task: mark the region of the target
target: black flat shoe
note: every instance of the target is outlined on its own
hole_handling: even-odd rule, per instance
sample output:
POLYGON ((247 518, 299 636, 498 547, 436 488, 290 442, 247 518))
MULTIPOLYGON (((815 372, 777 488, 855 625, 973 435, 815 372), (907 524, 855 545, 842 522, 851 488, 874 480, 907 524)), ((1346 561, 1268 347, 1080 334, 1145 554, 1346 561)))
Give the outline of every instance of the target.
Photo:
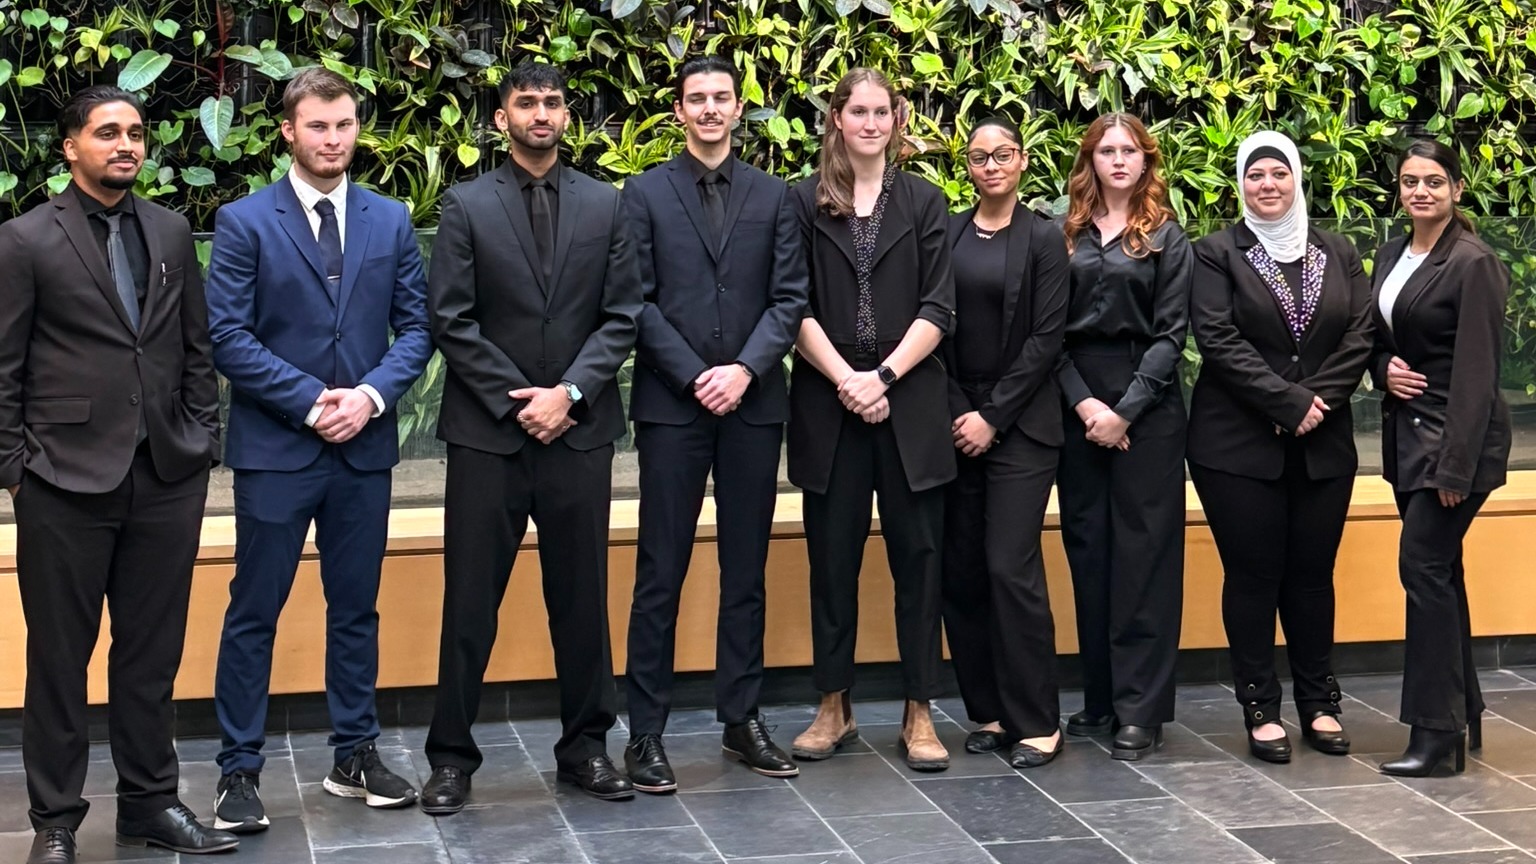
POLYGON ((1466 737, 1463 732, 1442 731, 1412 726, 1407 750, 1397 759, 1382 763, 1379 767, 1380 773, 1394 776, 1415 777, 1430 777, 1442 761, 1451 758, 1453 773, 1462 773, 1465 769, 1465 751, 1466 737))
POLYGON ((53 826, 44 828, 36 833, 25 864, 76 864, 77 858, 76 842, 74 832, 67 827, 53 826))
POLYGON ((799 768, 771 739, 768 729, 761 716, 755 716, 742 723, 726 725, 722 737, 722 751, 724 755, 741 762, 753 771, 764 776, 780 778, 799 776, 799 768))
POLYGON ((631 781, 616 769, 608 755, 595 756, 577 765, 557 768, 557 779, 576 785, 589 795, 604 800, 623 800, 634 798, 634 789, 631 781))
POLYGON ((629 742, 624 751, 625 769, 635 790, 652 794, 674 793, 678 787, 675 777, 662 745, 661 735, 645 734, 636 737, 629 742))
POLYGON ((1264 740, 1254 737, 1252 728, 1247 734, 1250 753, 1256 758, 1270 763, 1283 764, 1290 762, 1292 755, 1292 748, 1288 736, 1283 734, 1279 739, 1264 740))
POLYGON ((1004 734, 998 731, 982 730, 977 730, 968 734, 964 743, 964 748, 966 752, 974 754, 981 754, 994 752, 1000 750, 1006 743, 1004 734))
POLYGON ((1085 709, 1068 716, 1066 727, 1066 733, 1077 736, 1091 736, 1107 734, 1115 729, 1116 721, 1114 714, 1096 715, 1085 709))
POLYGON ((1043 766, 1053 760, 1061 753, 1065 746, 1065 737, 1058 735, 1056 746, 1051 750, 1045 751, 1018 741, 1010 749, 1009 762, 1010 766, 1016 769, 1025 769, 1043 766))
POLYGON ((1163 738, 1161 724, 1151 726, 1124 725, 1119 728, 1114 737, 1111 753, 1113 759, 1129 761, 1138 761, 1162 746, 1163 738))
POLYGON ((1317 718, 1325 716, 1337 717, 1327 712, 1319 711, 1303 718, 1302 737, 1314 750, 1331 755, 1345 755, 1349 753, 1351 743, 1347 733, 1342 730, 1336 732, 1314 729, 1313 724, 1317 718))
POLYGON ((197 821, 195 814, 183 804, 179 803, 163 811, 143 819, 125 819, 120 816, 117 822, 116 844, 128 847, 156 846, 186 854, 202 854, 222 852, 237 849, 240 841, 236 836, 226 831, 208 828, 197 821))
POLYGON ((438 816, 456 813, 463 809, 471 789, 470 775, 460 768, 445 765, 436 767, 423 788, 419 797, 419 803, 422 810, 429 815, 438 816))

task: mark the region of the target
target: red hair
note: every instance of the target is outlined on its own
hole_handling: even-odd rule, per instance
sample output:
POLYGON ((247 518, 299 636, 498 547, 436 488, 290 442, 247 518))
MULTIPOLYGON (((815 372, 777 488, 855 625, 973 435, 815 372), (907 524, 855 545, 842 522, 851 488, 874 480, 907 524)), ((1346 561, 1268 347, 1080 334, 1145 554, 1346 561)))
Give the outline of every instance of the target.
POLYGON ((1117 127, 1125 129, 1144 156, 1145 169, 1132 192, 1126 227, 1121 236, 1122 249, 1132 258, 1143 258, 1155 251, 1149 237, 1164 223, 1176 217, 1167 202, 1168 186, 1161 173, 1161 153, 1157 142, 1138 118, 1127 113, 1117 112, 1100 116, 1089 125, 1078 150, 1068 182, 1069 207, 1064 229, 1069 253, 1074 250, 1077 237, 1090 223, 1095 213, 1103 208, 1101 188, 1093 164, 1094 152, 1109 129, 1117 127))

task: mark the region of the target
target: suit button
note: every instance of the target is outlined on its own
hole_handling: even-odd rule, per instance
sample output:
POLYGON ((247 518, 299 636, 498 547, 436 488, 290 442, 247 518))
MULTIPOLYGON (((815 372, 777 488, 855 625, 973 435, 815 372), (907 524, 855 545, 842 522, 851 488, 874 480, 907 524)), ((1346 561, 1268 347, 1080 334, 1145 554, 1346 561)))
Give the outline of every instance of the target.
POLYGON ((138 394, 134 394, 130 396, 129 401, 131 405, 138 405, 140 400, 138 394))
POLYGON ((1300 358, 1299 355, 1294 355, 1294 354, 1290 356, 1290 361, 1294 363, 1299 362, 1300 358))
POLYGON ((536 362, 537 368, 544 368, 545 362, 542 358, 536 362))
POLYGON ((338 331, 335 335, 335 341, 339 342, 342 341, 342 333, 338 331))
POLYGON ((721 293, 725 293, 725 287, 722 282, 721 284, 717 284, 717 290, 721 293))
POLYGON ((1413 417, 1410 424, 1414 427, 1419 427, 1421 424, 1421 418, 1417 417, 1413 417))
POLYGON ((712 331, 712 337, 717 339, 721 338, 721 329, 717 328, 712 331))
POLYGON ((544 323, 546 324, 550 324, 554 321, 553 317, 545 317, 544 319, 544 323))
POLYGON ((135 348, 136 355, 142 356, 144 352, 140 346, 135 348))

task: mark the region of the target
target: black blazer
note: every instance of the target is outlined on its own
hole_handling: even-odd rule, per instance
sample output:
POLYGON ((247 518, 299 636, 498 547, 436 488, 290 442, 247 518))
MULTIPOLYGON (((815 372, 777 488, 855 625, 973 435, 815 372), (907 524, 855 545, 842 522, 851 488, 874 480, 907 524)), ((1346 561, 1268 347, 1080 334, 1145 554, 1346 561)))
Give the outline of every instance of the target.
POLYGON ((530 386, 552 387, 564 380, 576 384, 584 397, 570 412, 577 424, 556 440, 581 452, 610 444, 627 432, 616 375, 633 347, 641 301, 634 247, 623 224, 618 190, 564 165, 560 172, 555 258, 551 281, 545 282, 524 200, 509 162, 477 179, 455 185, 446 193, 430 264, 428 296, 433 333, 447 367, 437 434, 444 441, 492 453, 515 454, 529 438, 514 416, 525 403, 508 398, 508 391, 530 386))
POLYGON ((683 155, 625 181, 622 197, 627 226, 635 242, 644 305, 640 317, 630 404, 632 420, 677 425, 691 422, 703 408, 693 396, 693 383, 706 368, 740 361, 755 377, 736 412, 746 424, 764 425, 788 422, 789 402, 783 360, 793 346, 807 299, 808 283, 798 225, 788 202, 788 184, 738 160, 733 164, 721 249, 715 249, 693 171, 683 155))
MULTIPOLYGON (((1053 221, 1021 204, 1016 204, 1006 251, 1005 288, 1003 311, 1005 341, 1002 353, 1006 366, 998 369, 992 384, 984 387, 964 386, 957 377, 956 341, 965 338, 966 309, 957 309, 956 326, 943 345, 949 374, 949 402, 952 419, 974 410, 1002 434, 1014 428, 1043 445, 1061 446, 1064 438, 1060 394, 1054 370, 1061 352, 1070 288, 1069 260, 1062 232, 1053 221)), ((949 217, 948 231, 951 248, 970 230, 975 207, 949 217)))
POLYGON ((1376 324, 1375 350, 1369 369, 1377 388, 1383 391, 1383 476, 1399 491, 1433 488, 1465 494, 1492 491, 1505 483, 1512 435, 1509 409, 1499 389, 1505 315, 1510 283, 1509 271, 1487 244, 1452 221, 1418 270, 1407 280, 1393 305, 1390 329, 1378 308, 1381 284, 1407 247, 1408 237, 1391 240, 1378 251, 1374 264, 1372 313, 1376 324), (1386 367, 1395 354, 1428 379, 1425 393, 1405 403, 1386 392, 1386 367))
MULTIPOLYGON (((871 283, 876 293, 875 310, 879 356, 883 358, 896 348, 915 319, 928 320, 946 334, 953 328, 955 298, 946 225, 948 208, 941 190, 925 180, 898 170, 888 199, 877 241, 871 283)), ((834 347, 852 364, 855 358, 857 294, 854 245, 847 219, 834 218, 818 210, 815 199, 820 174, 814 174, 791 189, 791 200, 798 217, 810 273, 810 299, 806 314, 817 319, 834 347)), ((937 351, 905 374, 888 392, 892 426, 910 489, 920 491, 948 483, 957 473, 947 397, 948 377, 937 351)), ((787 438, 789 481, 810 492, 826 492, 846 408, 839 401, 835 385, 810 364, 797 356, 791 372, 791 416, 787 438)), ((858 364, 868 370, 879 364, 858 364)))
POLYGON ((1191 403, 1186 456, 1192 463, 1245 477, 1274 481, 1284 473, 1288 440, 1305 417, 1316 395, 1331 407, 1318 427, 1300 438, 1309 477, 1316 479, 1353 475, 1359 464, 1353 433, 1351 398, 1362 382, 1371 350, 1370 283, 1356 248, 1346 237, 1312 228, 1307 242, 1321 248, 1327 257, 1319 306, 1298 345, 1275 295, 1245 256, 1259 243, 1249 226, 1241 222, 1195 242, 1196 270, 1191 296, 1191 325, 1202 360, 1191 403))
POLYGON ((74 187, 0 226, 0 486, 15 486, 27 471, 60 488, 87 495, 112 491, 123 481, 133 461, 141 412, 156 473, 166 483, 181 480, 209 467, 217 457, 219 434, 217 380, 214 371, 201 273, 189 225, 182 215, 140 198, 132 202, 148 251, 148 288, 137 334, 131 328, 102 251, 88 223, 74 187))

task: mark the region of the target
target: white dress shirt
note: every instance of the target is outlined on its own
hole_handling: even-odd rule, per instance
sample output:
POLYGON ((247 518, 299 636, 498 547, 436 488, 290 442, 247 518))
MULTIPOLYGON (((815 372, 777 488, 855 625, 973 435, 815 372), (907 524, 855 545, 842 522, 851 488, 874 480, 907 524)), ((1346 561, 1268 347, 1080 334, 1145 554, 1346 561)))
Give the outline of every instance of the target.
MULTIPOLYGON (((333 205, 343 252, 346 242, 348 177, 344 174, 336 187, 328 193, 324 193, 302 180, 291 167, 288 178, 303 209, 317 242, 321 225, 321 217, 314 209, 320 200, 329 199, 333 205)), ((370 385, 364 383, 356 387, 371 398, 375 405, 375 410, 371 416, 377 418, 385 412, 385 404, 381 394, 370 385)), ((320 418, 323 407, 318 401, 306 416, 305 424, 312 427, 320 418)))
POLYGON ((1379 309, 1390 333, 1393 329, 1393 311, 1398 297, 1405 284, 1426 258, 1428 253, 1415 254, 1406 246, 1403 253, 1383 281, 1379 299, 1379 309))

